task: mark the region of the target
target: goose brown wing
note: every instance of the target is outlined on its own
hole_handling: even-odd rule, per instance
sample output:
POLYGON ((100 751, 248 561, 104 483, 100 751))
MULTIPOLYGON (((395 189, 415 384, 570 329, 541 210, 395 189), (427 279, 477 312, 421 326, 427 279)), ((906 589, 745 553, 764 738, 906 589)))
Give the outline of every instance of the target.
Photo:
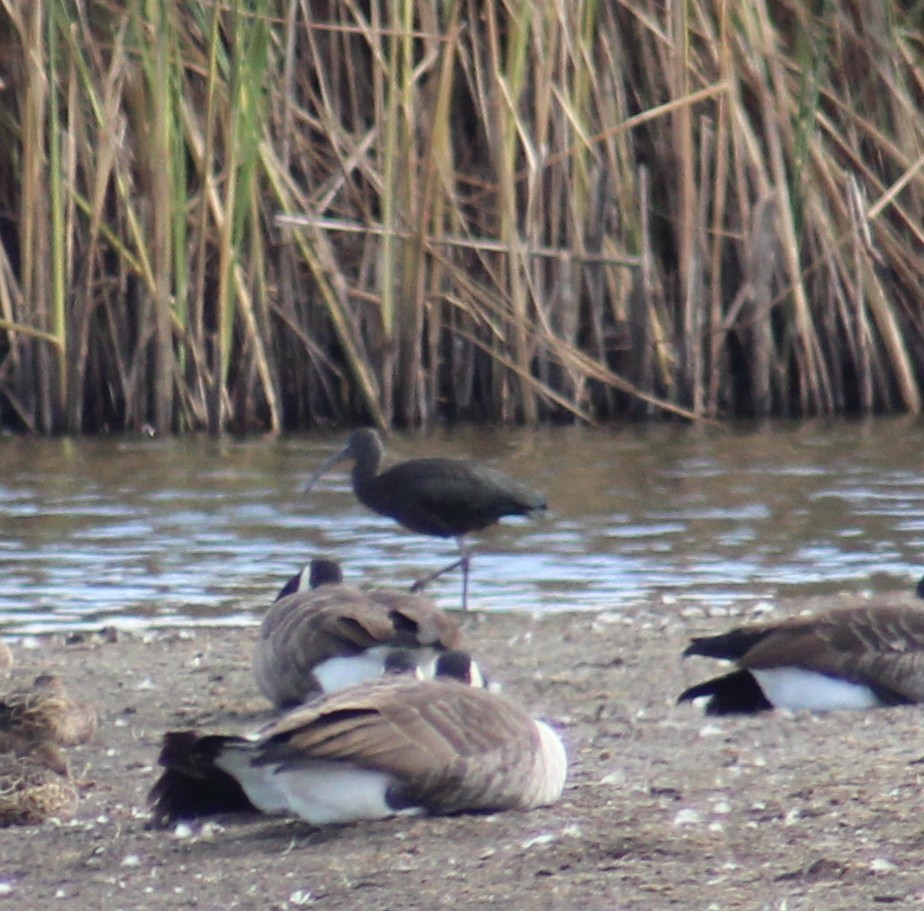
POLYGON ((520 798, 533 771, 539 740, 535 723, 524 711, 496 694, 445 681, 409 682, 384 679, 354 687, 298 709, 266 730, 255 763, 279 763, 288 769, 318 759, 348 762, 364 768, 388 772, 400 783, 403 800, 445 813, 458 809, 515 807, 526 803, 520 798))
POLYGON ((442 610, 428 597, 422 594, 384 590, 368 592, 370 599, 382 607, 391 621, 395 644, 408 647, 429 646, 441 649, 456 649, 461 643, 461 633, 458 621, 442 610))
POLYGON ((274 604, 265 617, 261 626, 260 638, 281 641, 299 633, 306 639, 315 637, 321 640, 332 640, 355 652, 388 638, 390 628, 387 616, 375 607, 366 593, 358 589, 337 585, 287 596, 274 604))
POLYGON ((907 653, 924 650, 924 609, 900 606, 872 606, 864 608, 834 611, 822 616, 818 632, 840 650, 847 650, 888 653, 907 653))
POLYGON ((317 665, 332 657, 353 655, 394 638, 394 626, 386 611, 374 603, 361 591, 343 586, 327 586, 316 591, 295 594, 278 601, 266 616, 253 655, 254 674, 262 691, 276 705, 296 704, 319 688, 312 671, 317 665))
POLYGON ((338 655, 356 653, 379 644, 390 641, 394 636, 393 625, 386 613, 362 594, 354 598, 323 604, 314 609, 293 613, 288 622, 280 626, 279 638, 284 641, 301 643, 302 649, 312 644, 312 651, 317 654, 317 661, 338 655))
POLYGON ((795 666, 856 682, 866 683, 881 693, 886 701, 924 701, 924 611, 915 608, 893 607, 870 607, 832 611, 811 620, 798 620, 783 624, 775 631, 762 638, 739 662, 741 667, 753 670, 786 666, 795 666))

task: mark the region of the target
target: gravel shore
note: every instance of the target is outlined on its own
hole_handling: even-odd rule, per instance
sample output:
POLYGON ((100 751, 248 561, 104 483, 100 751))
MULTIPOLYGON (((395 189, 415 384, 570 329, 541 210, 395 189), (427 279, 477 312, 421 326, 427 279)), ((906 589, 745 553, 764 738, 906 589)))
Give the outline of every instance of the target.
MULTIPOLYGON (((464 618, 466 644, 506 692, 561 728, 573 764, 564 796, 554 807, 527 813, 390 820, 317 830, 294 820, 227 817, 201 827, 154 830, 147 823, 146 794, 157 775, 155 763, 163 730, 181 727, 244 731, 271 717, 249 673, 254 629, 204 629, 11 641, 14 665, 7 689, 50 669, 61 676, 73 693, 98 705, 101 725, 93 741, 67 750, 81 796, 74 819, 0 829, 0 910, 69 907, 135 910, 176 908, 349 909, 564 909, 862 909, 890 903, 903 908, 924 904, 923 831, 920 813, 924 747, 918 707, 816 716, 774 713, 752 718, 707 719, 694 706, 673 704, 683 687, 717 670, 710 662, 678 658, 690 635, 710 634, 747 619, 656 603, 619 611, 543 616, 473 613, 464 618)), ((777 605, 778 615, 857 602, 847 597, 777 605)), ((880 600, 908 604, 912 598, 898 595, 880 600)))

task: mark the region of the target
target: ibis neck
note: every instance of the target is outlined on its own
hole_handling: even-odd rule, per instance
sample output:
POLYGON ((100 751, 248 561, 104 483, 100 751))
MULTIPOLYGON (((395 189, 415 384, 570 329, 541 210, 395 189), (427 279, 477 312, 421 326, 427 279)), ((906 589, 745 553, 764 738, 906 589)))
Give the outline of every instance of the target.
POLYGON ((351 473, 354 489, 358 490, 377 476, 381 461, 381 453, 373 450, 364 450, 355 457, 351 473))
POLYGON ((384 455, 384 449, 378 433, 373 428, 360 428, 352 433, 345 448, 342 452, 342 457, 349 457, 353 458, 352 479, 354 490, 358 492, 360 488, 369 485, 377 475, 384 455))

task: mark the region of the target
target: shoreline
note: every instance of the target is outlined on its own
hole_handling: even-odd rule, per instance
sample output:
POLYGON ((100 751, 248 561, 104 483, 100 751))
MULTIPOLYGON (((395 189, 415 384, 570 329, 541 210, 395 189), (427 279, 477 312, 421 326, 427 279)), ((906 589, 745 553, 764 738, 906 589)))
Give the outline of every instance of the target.
MULTIPOLYGON (((917 812, 924 776, 918 707, 816 716, 775 713, 743 718, 706 718, 694 707, 673 704, 680 690, 714 672, 716 663, 679 657, 690 636, 719 631, 751 618, 698 615, 670 616, 655 602, 640 610, 545 614, 471 613, 462 617, 465 643, 507 694, 557 726, 567 743, 571 768, 564 795, 554 806, 534 811, 448 817, 399 818, 318 830, 289 819, 225 817, 195 828, 158 830, 147 827, 146 793, 158 774, 155 764, 162 732, 179 727, 244 732, 272 716, 250 675, 253 628, 200 627, 100 635, 42 636, 9 641, 15 664, 5 692, 48 670, 59 674, 75 697, 96 703, 101 719, 93 741, 66 750, 81 795, 74 820, 0 829, 0 908, 32 909, 66 901, 112 909, 235 908, 428 909, 460 904, 466 908, 555 909, 742 908, 845 909, 924 900, 917 812)), ((863 600, 845 596, 798 603, 817 610, 863 600)), ((876 599, 913 604, 910 594, 876 599)), ((775 614, 795 613, 795 604, 781 604, 775 614)))

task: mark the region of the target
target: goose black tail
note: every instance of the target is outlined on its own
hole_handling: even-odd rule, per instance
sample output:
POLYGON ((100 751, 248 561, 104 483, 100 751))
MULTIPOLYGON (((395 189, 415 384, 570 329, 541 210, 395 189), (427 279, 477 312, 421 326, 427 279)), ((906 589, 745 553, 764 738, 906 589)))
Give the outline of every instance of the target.
POLYGON ((752 714, 773 709, 751 672, 742 669, 727 675, 709 680, 691 687, 684 691, 678 698, 678 702, 690 701, 702 697, 709 697, 705 709, 707 715, 752 714))
POLYGON ((166 768, 149 792, 148 801, 152 811, 152 823, 160 828, 182 820, 191 820, 222 813, 256 811, 254 807, 237 781, 215 765, 215 760, 221 749, 236 738, 217 735, 201 736, 194 731, 174 731, 165 733, 158 763, 166 768))
POLYGON ((694 638, 684 652, 684 657, 695 655, 733 661, 737 661, 767 635, 770 630, 755 628, 737 628, 725 633, 713 636, 694 638))

